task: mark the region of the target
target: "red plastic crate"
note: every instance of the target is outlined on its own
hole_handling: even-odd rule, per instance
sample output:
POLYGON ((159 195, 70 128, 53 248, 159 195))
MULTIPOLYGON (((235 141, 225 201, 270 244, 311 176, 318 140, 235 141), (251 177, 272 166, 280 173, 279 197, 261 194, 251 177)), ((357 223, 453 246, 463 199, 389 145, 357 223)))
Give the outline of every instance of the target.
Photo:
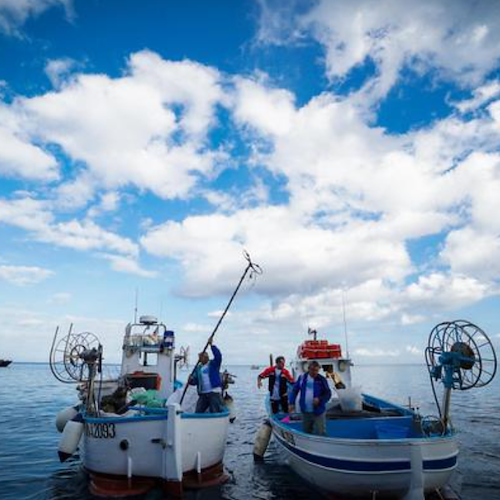
POLYGON ((316 357, 322 359, 330 357, 329 352, 327 349, 320 349, 316 351, 316 357))
POLYGON ((336 358, 340 358, 341 356, 341 351, 339 350, 333 350, 329 349, 328 352, 328 357, 336 358))

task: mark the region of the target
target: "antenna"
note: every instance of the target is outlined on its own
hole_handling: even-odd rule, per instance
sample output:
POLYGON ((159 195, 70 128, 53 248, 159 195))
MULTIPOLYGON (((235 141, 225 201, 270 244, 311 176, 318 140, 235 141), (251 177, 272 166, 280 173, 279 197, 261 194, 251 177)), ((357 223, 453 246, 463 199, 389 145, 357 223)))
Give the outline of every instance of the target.
POLYGON ((159 322, 162 323, 163 311, 163 306, 164 304, 163 297, 160 297, 160 301, 159 322))
POLYGON ((344 288, 343 287, 342 290, 342 307, 343 315, 344 333, 345 337, 346 353, 347 358, 349 358, 349 351, 348 334, 346 316, 345 292, 344 288))
POLYGON ((137 323, 138 305, 138 298, 139 292, 138 287, 136 287, 135 292, 135 298, 134 317, 134 324, 137 323))

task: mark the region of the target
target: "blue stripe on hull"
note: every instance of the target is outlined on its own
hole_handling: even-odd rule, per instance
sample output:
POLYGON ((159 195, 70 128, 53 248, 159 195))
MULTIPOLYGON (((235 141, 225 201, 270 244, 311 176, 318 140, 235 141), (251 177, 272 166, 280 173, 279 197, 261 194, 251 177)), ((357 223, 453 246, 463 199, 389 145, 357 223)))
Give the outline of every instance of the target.
POLYGON ((424 461, 423 466, 424 470, 429 470, 436 471, 448 469, 455 467, 457 463, 457 455, 444 459, 432 460, 424 461))
MULTIPOLYGON (((345 460, 315 455, 294 447, 275 434, 278 441, 292 453, 297 456, 311 463, 327 468, 350 472, 391 472, 410 471, 411 467, 410 461, 372 462, 368 462, 345 460)), ((423 466, 424 470, 429 470, 436 471, 448 469, 454 467, 457 462, 457 456, 444 459, 432 460, 424 461, 423 466)))

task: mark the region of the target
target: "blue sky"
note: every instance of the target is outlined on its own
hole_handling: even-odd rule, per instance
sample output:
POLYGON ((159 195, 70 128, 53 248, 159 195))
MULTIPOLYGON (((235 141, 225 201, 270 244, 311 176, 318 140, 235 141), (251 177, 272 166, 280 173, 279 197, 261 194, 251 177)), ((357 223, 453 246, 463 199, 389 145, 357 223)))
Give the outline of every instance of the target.
POLYGON ((498 78, 500 51, 500 12, 494 2, 381 0, 252 1, 68 0, 0 0, 0 311, 4 320, 0 333, 0 357, 45 361, 54 327, 74 322, 76 330, 92 330, 103 339, 109 361, 117 360, 123 326, 132 317, 135 289, 139 289, 141 313, 158 313, 178 335, 179 344, 200 348, 245 265, 241 252, 245 247, 266 271, 257 283, 247 283, 218 339, 229 363, 265 362, 269 352, 291 356, 310 325, 333 340, 342 340, 342 295, 346 297, 351 353, 358 362, 420 362, 427 334, 437 321, 464 317, 480 324, 496 341, 500 341, 499 298, 500 260, 500 82, 498 78))

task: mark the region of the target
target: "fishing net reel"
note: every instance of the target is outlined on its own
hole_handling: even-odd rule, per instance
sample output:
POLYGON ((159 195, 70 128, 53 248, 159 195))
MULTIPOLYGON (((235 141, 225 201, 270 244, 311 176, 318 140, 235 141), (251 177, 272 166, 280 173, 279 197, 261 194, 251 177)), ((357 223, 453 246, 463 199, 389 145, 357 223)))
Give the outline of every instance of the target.
POLYGON ((78 383, 88 381, 96 372, 102 373, 102 347, 97 336, 90 332, 72 333, 72 324, 66 335, 58 339, 59 327, 57 327, 53 340, 49 360, 50 368, 55 378, 63 383, 78 383))
POLYGON ((494 379, 497 369, 497 357, 491 341, 483 330, 470 322, 462 320, 439 323, 430 333, 425 354, 426 362, 436 403, 443 426, 443 434, 446 430, 449 420, 451 390, 459 390, 463 391, 488 385, 494 379), (440 381, 444 388, 443 399, 441 405, 437 397, 435 383, 440 381))

